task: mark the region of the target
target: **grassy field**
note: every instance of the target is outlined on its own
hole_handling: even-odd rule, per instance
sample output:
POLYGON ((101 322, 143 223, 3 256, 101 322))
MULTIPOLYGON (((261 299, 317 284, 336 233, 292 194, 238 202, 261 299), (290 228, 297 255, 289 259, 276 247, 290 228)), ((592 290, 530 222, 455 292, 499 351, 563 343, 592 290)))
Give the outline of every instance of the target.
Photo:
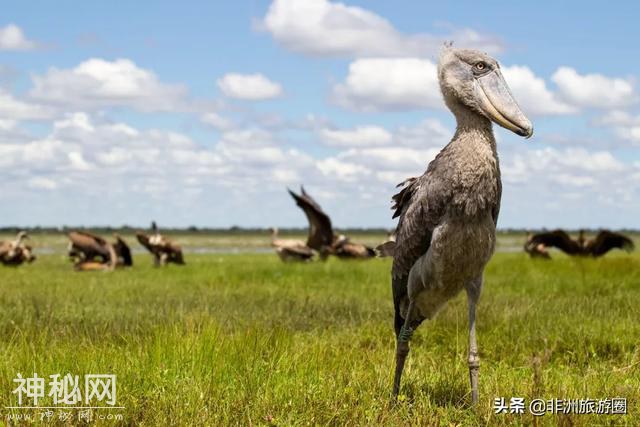
MULTIPOLYGON (((532 261, 520 252, 496 253, 488 268, 478 316, 480 357, 480 406, 472 409, 468 391, 466 298, 460 294, 434 321, 423 324, 414 337, 399 404, 390 405, 394 347, 388 259, 284 265, 272 254, 187 254, 188 266, 154 269, 148 256, 136 255, 134 269, 109 273, 75 273, 61 254, 41 255, 35 264, 18 268, 0 268, 0 423, 14 423, 7 418, 30 410, 3 408, 17 404, 13 380, 19 371, 24 376, 62 374, 117 374, 117 410, 95 410, 97 424, 112 425, 107 415, 122 416, 121 424, 182 425, 547 425, 640 424, 640 323, 640 256, 614 253, 598 260, 568 258, 557 254, 552 262, 532 261), (628 416, 549 415, 544 416, 493 414, 494 397, 555 398, 627 398, 628 416)), ((45 398, 38 405, 52 404, 51 398, 45 398)))

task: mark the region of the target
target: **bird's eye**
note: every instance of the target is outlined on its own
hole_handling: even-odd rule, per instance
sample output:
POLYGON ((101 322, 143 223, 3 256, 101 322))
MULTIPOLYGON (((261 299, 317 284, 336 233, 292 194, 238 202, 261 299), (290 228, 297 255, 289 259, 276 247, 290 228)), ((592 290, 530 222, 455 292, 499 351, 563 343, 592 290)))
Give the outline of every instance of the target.
POLYGON ((475 68, 480 71, 481 71, 485 70, 486 66, 487 65, 483 62, 479 62, 475 64, 475 68))

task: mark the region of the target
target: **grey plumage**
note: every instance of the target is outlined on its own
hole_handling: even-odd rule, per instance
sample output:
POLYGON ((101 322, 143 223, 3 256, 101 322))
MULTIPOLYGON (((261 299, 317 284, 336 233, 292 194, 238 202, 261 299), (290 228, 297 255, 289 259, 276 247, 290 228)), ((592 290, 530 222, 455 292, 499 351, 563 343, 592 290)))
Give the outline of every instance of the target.
POLYGON ((394 323, 397 340, 396 373, 394 380, 394 396, 398 393, 404 362, 409 351, 408 342, 412 333, 421 322, 434 316, 448 301, 465 288, 469 299, 470 337, 469 364, 473 402, 477 402, 477 382, 479 361, 475 336, 475 307, 481 291, 483 271, 495 248, 495 229, 499 212, 502 187, 495 139, 493 135, 491 120, 523 136, 532 136, 532 125, 519 109, 503 79, 497 62, 479 51, 445 48, 440 59, 438 74, 441 88, 446 104, 456 117, 457 129, 452 141, 436 156, 422 176, 408 179, 400 185, 404 187, 394 198, 394 216, 399 218, 393 250, 392 285, 395 313, 394 323))

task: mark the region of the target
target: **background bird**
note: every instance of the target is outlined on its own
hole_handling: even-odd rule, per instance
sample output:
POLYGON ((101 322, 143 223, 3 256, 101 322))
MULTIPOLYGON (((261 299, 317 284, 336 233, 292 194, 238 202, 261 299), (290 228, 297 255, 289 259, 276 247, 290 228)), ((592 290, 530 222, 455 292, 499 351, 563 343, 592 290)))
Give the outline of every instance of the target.
POLYGON ((68 249, 68 255, 74 264, 74 268, 79 271, 102 270, 111 270, 119 266, 133 266, 133 261, 130 249, 126 243, 120 236, 116 234, 114 243, 110 243, 103 238, 94 234, 83 231, 72 231, 67 235, 70 241, 68 249))
POLYGON ((529 232, 523 248, 525 252, 529 254, 531 258, 551 259, 551 258, 545 244, 538 242, 533 242, 533 233, 529 232))
POLYGON ((601 230, 594 238, 590 239, 585 238, 584 230, 580 230, 578 238, 574 239, 564 230, 558 229, 548 232, 542 232, 530 236, 525 246, 542 245, 545 247, 554 247, 572 256, 587 256, 598 257, 602 256, 613 249, 621 249, 629 252, 634 249, 634 242, 629 238, 619 233, 615 233, 608 230, 601 230))
POLYGON ((314 252, 306 243, 301 240, 293 239, 282 239, 278 237, 278 228, 272 228, 271 246, 274 247, 277 254, 283 262, 307 261, 313 258, 314 252))
POLYGON ((185 264, 182 252, 182 248, 160 234, 157 224, 153 220, 151 227, 152 233, 148 235, 142 231, 136 232, 136 237, 140 244, 146 248, 152 255, 155 266, 163 266, 169 263, 174 263, 180 265, 184 265, 185 264))
POLYGON ((25 231, 19 231, 14 241, 4 241, 0 242, 0 261, 3 265, 16 266, 26 263, 30 263, 35 261, 36 257, 33 253, 33 248, 25 243, 25 242, 29 237, 25 231))
POLYGON ((332 226, 330 218, 322 209, 318 203, 302 187, 300 196, 289 189, 288 192, 293 197, 297 204, 304 212, 308 220, 309 226, 309 232, 307 242, 307 246, 315 250, 320 254, 320 258, 324 260, 331 254, 343 259, 363 259, 375 257, 375 251, 371 248, 365 245, 359 243, 353 242, 347 237, 343 235, 335 235, 332 226))
POLYGON ((426 319, 432 318, 445 303, 465 288, 469 304, 469 355, 468 362, 472 400, 475 404, 478 399, 479 356, 475 330, 476 308, 482 285, 484 267, 491 257, 495 247, 495 231, 500 205, 502 187, 495 139, 493 134, 491 120, 521 136, 530 137, 534 131, 531 123, 520 110, 502 76, 499 65, 494 59, 478 51, 446 47, 441 54, 438 67, 438 78, 445 102, 456 118, 457 126, 453 140, 444 147, 420 177, 408 179, 400 185, 404 187, 394 198, 394 217, 399 217, 393 254, 392 280, 397 344, 393 395, 397 396, 411 337, 415 329, 426 319))

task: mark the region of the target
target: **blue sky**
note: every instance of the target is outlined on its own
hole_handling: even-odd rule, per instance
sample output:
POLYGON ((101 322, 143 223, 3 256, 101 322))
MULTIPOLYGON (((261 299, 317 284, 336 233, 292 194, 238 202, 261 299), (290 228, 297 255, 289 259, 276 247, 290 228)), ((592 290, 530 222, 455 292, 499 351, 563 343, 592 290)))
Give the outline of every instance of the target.
POLYGON ((392 226, 389 207, 395 183, 423 172, 429 161, 453 134, 455 123, 441 101, 434 72, 441 43, 452 39, 456 46, 482 49, 499 59, 514 95, 534 123, 537 134, 527 142, 505 130, 496 129, 503 172, 504 194, 499 227, 640 227, 640 122, 636 9, 635 3, 543 2, 510 5, 503 2, 418 2, 295 0, 233 2, 121 2, 12 3, 4 6, 0 29, 0 177, 4 181, 2 225, 145 225, 153 218, 167 226, 303 226, 306 222, 284 189, 304 184, 339 226, 392 226))

